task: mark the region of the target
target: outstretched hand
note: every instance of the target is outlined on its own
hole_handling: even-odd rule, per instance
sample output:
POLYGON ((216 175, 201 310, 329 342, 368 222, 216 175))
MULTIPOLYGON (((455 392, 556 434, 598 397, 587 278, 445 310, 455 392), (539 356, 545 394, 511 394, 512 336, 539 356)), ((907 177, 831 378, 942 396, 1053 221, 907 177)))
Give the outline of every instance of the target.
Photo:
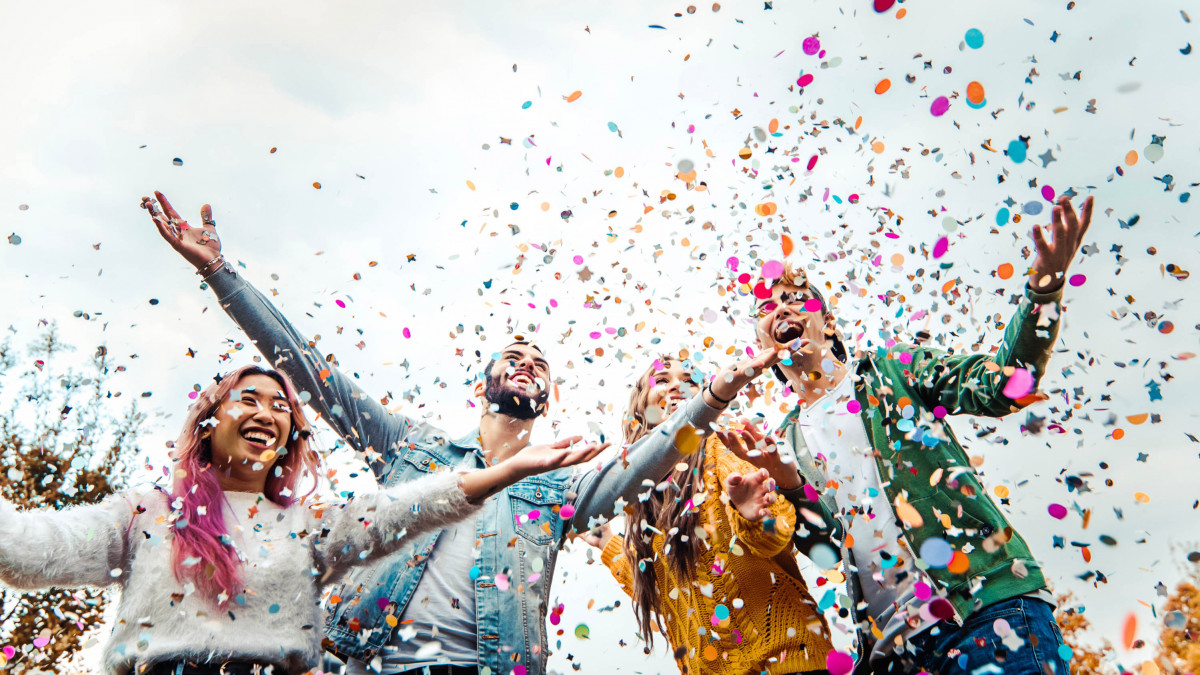
POLYGON ((782 489, 793 489, 802 486, 804 481, 799 474, 796 459, 791 452, 779 446, 773 436, 762 431, 750 420, 744 417, 739 420, 742 429, 729 428, 715 432, 723 445, 745 461, 759 468, 767 470, 771 476, 782 489))
POLYGON ((748 474, 732 474, 726 477, 724 487, 733 505, 746 520, 753 522, 761 520, 769 514, 770 506, 775 502, 774 485, 767 469, 760 469, 748 474))
POLYGON ((518 480, 550 471, 582 463, 593 459, 610 446, 612 443, 595 443, 581 444, 582 436, 572 436, 549 444, 527 447, 506 460, 502 464, 507 464, 518 480))
POLYGON ((716 400, 709 402, 721 405, 726 405, 734 399, 740 391, 765 371, 778 363, 787 355, 786 350, 779 350, 771 348, 764 351, 752 357, 744 359, 731 366, 721 369, 707 387, 709 396, 716 400))
POLYGON ((1052 224, 1045 226, 1034 226, 1031 235, 1035 243, 1036 255, 1031 267, 1029 284, 1033 291, 1042 293, 1055 291, 1063 285, 1068 267, 1080 248, 1091 222, 1094 202, 1092 196, 1084 200, 1078 216, 1068 197, 1064 196, 1052 210, 1052 224), (1048 231, 1053 239, 1047 238, 1048 231))
POLYGON ((199 227, 190 226, 178 213, 162 193, 155 191, 156 201, 148 197, 142 197, 141 207, 148 211, 160 234, 166 242, 198 270, 211 272, 212 264, 221 257, 221 242, 215 230, 215 222, 212 217, 211 207, 207 204, 203 205, 200 212, 203 225, 199 227))

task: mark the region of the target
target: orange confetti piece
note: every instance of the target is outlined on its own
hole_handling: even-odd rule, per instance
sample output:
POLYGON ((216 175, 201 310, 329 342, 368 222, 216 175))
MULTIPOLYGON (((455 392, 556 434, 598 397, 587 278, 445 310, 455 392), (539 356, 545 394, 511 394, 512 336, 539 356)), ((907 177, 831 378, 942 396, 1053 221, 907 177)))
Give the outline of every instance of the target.
POLYGON ((1003 499, 1008 497, 1011 491, 1007 487, 1002 485, 998 485, 993 489, 993 493, 999 498, 1003 499))
POLYGON ((874 141, 872 144, 872 150, 877 154, 882 154, 885 148, 885 144, 880 141, 874 141))
POLYGON ((781 235, 781 246, 783 255, 785 258, 791 255, 794 249, 794 244, 790 236, 786 235, 781 235))
POLYGON ((1115 428, 1112 433, 1113 440, 1121 440, 1125 435, 1124 429, 1119 428, 1115 428))
POLYGON ((1141 413, 1143 414, 1138 414, 1127 416, 1127 420, 1134 425, 1138 425, 1142 424, 1147 421, 1149 417, 1149 413, 1141 413))
POLYGON ((896 14, 896 19, 904 19, 907 14, 907 8, 900 8, 896 14))
POLYGON ((1129 166, 1133 166, 1137 164, 1139 156, 1136 150, 1130 150, 1125 157, 1125 163, 1129 166))
POLYGON ((717 649, 711 644, 706 646, 703 652, 703 656, 706 660, 711 661, 716 659, 718 655, 717 649))
POLYGON ((956 284, 956 280, 951 280, 942 285, 941 293, 947 293, 954 288, 956 284))
POLYGON ((855 124, 855 130, 857 130, 861 127, 863 119, 861 115, 857 117, 855 124))
POLYGON ((568 96, 564 98, 568 103, 573 102, 579 99, 582 95, 582 91, 576 90, 568 96))
POLYGON ((772 119, 768 126, 768 132, 773 134, 777 132, 780 125, 778 119, 772 119))
POLYGON ((775 214, 777 211, 777 204, 774 202, 765 202, 756 206, 755 209, 756 214, 760 216, 769 216, 775 214))
POLYGON ((700 446, 700 438, 693 427, 689 426, 683 426, 675 435, 675 441, 676 447, 681 454, 685 455, 689 455, 697 451, 700 446))
POLYGON ((472 180, 467 180, 465 185, 469 188, 468 189, 473 191, 477 188, 476 187, 472 180))
POLYGON ((895 503, 896 515, 905 525, 911 528, 919 528, 925 523, 920 513, 905 500, 898 495, 895 503))
POLYGON ((885 93, 889 90, 891 86, 891 82, 889 78, 884 78, 876 85, 875 89, 875 93, 880 95, 885 93))
POLYGON ((997 269, 997 276, 1001 279, 1007 280, 1007 279, 1011 278, 1014 272, 1014 268, 1012 264, 1008 263, 1002 263, 997 269))
POLYGON ((1092 559, 1092 555, 1089 547, 1085 546, 1081 548, 1081 552, 1084 562, 1090 563, 1092 559))
POLYGON ((1150 496, 1143 492, 1137 492, 1133 495, 1136 502, 1143 503, 1150 503, 1150 496))
POLYGON ((311 185, 316 189, 321 189, 321 187, 322 187, 320 182, 315 182, 311 185))
POLYGON ((1129 650, 1134 642, 1137 630, 1137 615, 1131 611, 1127 616, 1124 623, 1122 634, 1122 642, 1124 649, 1129 650))
POLYGON ((950 561, 947 566, 947 570, 954 574, 964 574, 969 570, 970 562, 969 557, 961 551, 955 551, 950 561))
POLYGON ((977 81, 973 81, 968 84, 966 94, 968 101, 974 104, 978 105, 984 102, 985 98, 985 91, 983 85, 977 81))
POLYGON ((624 167, 619 166, 614 169, 614 177, 620 178, 624 176, 625 172, 624 167))

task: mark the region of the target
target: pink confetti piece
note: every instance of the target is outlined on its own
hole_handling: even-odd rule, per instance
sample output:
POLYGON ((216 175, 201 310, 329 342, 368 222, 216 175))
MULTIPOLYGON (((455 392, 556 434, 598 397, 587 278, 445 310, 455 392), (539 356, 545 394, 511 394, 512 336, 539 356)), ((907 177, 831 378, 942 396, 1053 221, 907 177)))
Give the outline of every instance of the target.
POLYGON ((861 408, 860 403, 856 400, 851 400, 846 403, 846 408, 849 413, 856 413, 860 412, 861 408))
POLYGON ((803 41, 802 46, 803 52, 807 55, 813 55, 820 51, 820 42, 818 38, 814 36, 810 36, 803 41))
POLYGON ((1055 503, 1049 505, 1047 511, 1051 517, 1061 520, 1065 518, 1068 512, 1066 506, 1055 503))
POLYGON ((1051 186, 1047 185, 1043 185, 1041 188, 1041 194, 1043 198, 1047 201, 1053 201, 1056 195, 1055 191, 1051 186))
POLYGON ((784 266, 782 262, 775 260, 764 263, 762 270, 762 275, 765 279, 774 280, 782 276, 784 271, 784 266))
POLYGON ((1004 387, 1003 392, 1006 397, 1014 400, 1022 398, 1027 395, 1033 390, 1035 385, 1033 375, 1027 370, 1023 368, 1015 368, 1013 373, 1008 379, 1004 387))
POLYGON ((948 252, 949 242, 947 236, 942 236, 936 242, 933 249, 933 256, 936 260, 942 257, 948 252))
POLYGON ((946 113, 950 107, 950 103, 948 98, 944 96, 939 96, 932 102, 930 110, 931 114, 936 117, 940 117, 946 113))
POLYGON ((854 660, 850 654, 835 650, 830 652, 826 658, 826 665, 830 675, 846 675, 852 671, 854 667, 854 660))
POLYGON ((798 77, 797 84, 801 87, 805 87, 812 83, 815 77, 811 74, 805 74, 798 77))
POLYGON ((1082 274, 1075 274, 1069 278, 1068 282, 1071 286, 1076 287, 1082 285, 1086 280, 1086 276, 1082 274))

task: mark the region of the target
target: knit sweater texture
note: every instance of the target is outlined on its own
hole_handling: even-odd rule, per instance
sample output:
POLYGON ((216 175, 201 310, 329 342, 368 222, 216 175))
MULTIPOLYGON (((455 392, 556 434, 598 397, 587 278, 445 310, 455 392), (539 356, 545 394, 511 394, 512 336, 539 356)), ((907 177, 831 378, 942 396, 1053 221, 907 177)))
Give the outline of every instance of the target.
POLYGON ((51 509, 22 512, 0 499, 0 581, 16 589, 116 585, 121 589, 112 633, 102 653, 105 672, 117 675, 129 673, 139 664, 180 660, 218 663, 233 659, 279 664, 285 673, 302 673, 320 664, 323 615, 320 604, 322 588, 339 580, 352 567, 369 563, 399 549, 415 535, 444 526, 476 512, 459 487, 457 473, 443 472, 339 504, 299 503, 283 508, 259 494, 226 492, 225 525, 243 564, 244 590, 218 606, 197 592, 191 582, 177 580, 172 569, 172 537, 178 523, 164 492, 117 494, 100 503, 57 511, 51 509))
MULTIPOLYGON (((776 499, 764 521, 750 521, 741 516, 724 492, 724 480, 731 474, 747 474, 757 469, 728 450, 714 435, 707 440, 704 485, 706 492, 700 510, 699 524, 707 534, 707 545, 702 544, 693 579, 682 579, 666 564, 661 533, 653 536, 654 560, 644 562, 654 566, 668 639, 682 671, 694 674, 739 675, 747 673, 783 674, 826 669, 826 655, 832 650, 829 628, 800 575, 791 539, 796 525, 796 511, 786 499, 776 499), (764 528, 766 519, 773 519, 773 528, 764 528)), ((613 536, 602 553, 602 560, 627 593, 631 593, 635 561, 631 563, 623 536, 613 536)))

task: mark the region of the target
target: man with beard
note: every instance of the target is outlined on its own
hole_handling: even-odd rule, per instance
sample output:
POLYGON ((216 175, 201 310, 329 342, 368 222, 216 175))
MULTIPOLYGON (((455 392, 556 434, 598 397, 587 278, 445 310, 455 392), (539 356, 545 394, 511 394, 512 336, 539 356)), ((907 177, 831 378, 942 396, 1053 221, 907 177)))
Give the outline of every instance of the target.
POLYGON ((1054 605, 1038 560, 992 499, 945 418, 957 414, 1002 417, 1043 399, 1036 391, 1056 340, 1067 269, 1081 245, 1091 220, 1094 202, 1088 197, 1079 216, 1065 196, 1053 210, 1052 225, 1033 229, 1036 255, 1029 269, 1027 286, 998 346, 966 353, 935 349, 926 344, 904 345, 880 331, 887 343, 869 351, 848 352, 830 305, 804 273, 786 267, 782 276, 755 284, 756 330, 761 347, 799 339, 806 343, 795 356, 780 363, 775 373, 800 399, 779 430, 796 452, 798 465, 776 450, 773 438, 750 425, 735 451, 770 471, 781 484, 808 483, 799 490, 810 513, 833 512, 843 525, 842 553, 848 598, 842 601, 841 614, 853 613, 859 629, 859 674, 995 672, 1068 675, 1062 638, 1053 618, 1054 605))
MULTIPOLYGON (((557 554, 568 533, 586 531, 636 499, 645 479, 657 480, 683 459, 675 439, 686 439, 693 450, 726 405, 755 374, 779 360, 772 349, 729 368, 645 438, 627 448, 621 457, 576 477, 568 469, 545 473, 515 483, 488 500, 477 518, 415 539, 414 545, 362 571, 330 595, 326 625, 327 649, 349 662, 349 673, 381 672, 387 675, 412 671, 455 674, 540 675, 545 671, 548 596, 557 554)), ((526 448, 536 418, 547 414, 551 380, 548 362, 537 347, 523 341, 513 342, 492 358, 473 390, 483 407, 478 427, 455 439, 429 424, 387 410, 341 371, 329 367, 313 343, 301 336, 268 300, 225 263, 208 205, 201 210, 203 227, 189 228, 160 193, 156 193, 164 215, 148 197, 143 200, 163 238, 194 266, 216 294, 223 308, 271 363, 288 374, 310 404, 341 437, 364 454, 380 485, 389 486, 441 469, 492 465, 526 448)), ((580 440, 574 436, 556 442, 558 448, 580 440)))

